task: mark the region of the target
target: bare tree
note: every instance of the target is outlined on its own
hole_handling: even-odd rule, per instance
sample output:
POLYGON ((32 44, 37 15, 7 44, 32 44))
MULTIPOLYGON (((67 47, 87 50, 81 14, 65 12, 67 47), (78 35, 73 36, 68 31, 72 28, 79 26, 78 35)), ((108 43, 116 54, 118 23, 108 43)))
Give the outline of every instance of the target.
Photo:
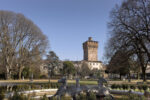
POLYGON ((36 55, 42 55, 44 52, 47 45, 47 39, 46 37, 41 31, 31 20, 27 19, 24 15, 11 12, 7 11, 0 11, 0 50, 2 53, 2 57, 3 67, 7 68, 6 69, 6 77, 7 79, 11 78, 11 76, 12 68, 15 62, 19 70, 19 78, 21 78, 21 73, 25 64, 28 63, 33 60, 36 55))
POLYGON ((111 37, 109 41, 113 42, 109 44, 113 44, 108 46, 113 46, 112 48, 114 53, 113 54, 118 50, 121 48, 123 48, 129 51, 132 51, 133 56, 135 53, 137 57, 140 62, 142 72, 144 77, 143 76, 143 81, 146 81, 145 75, 145 71, 147 66, 147 64, 150 60, 150 8, 150 4, 149 0, 127 0, 123 2, 121 6, 117 6, 112 10, 111 15, 111 20, 109 24, 109 25, 111 29, 111 37))

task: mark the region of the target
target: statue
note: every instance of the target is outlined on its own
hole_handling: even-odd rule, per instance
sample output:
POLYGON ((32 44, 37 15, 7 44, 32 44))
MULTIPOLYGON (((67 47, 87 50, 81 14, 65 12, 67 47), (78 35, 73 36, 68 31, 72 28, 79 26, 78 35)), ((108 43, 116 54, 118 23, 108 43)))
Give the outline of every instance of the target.
POLYGON ((80 87, 79 80, 79 78, 76 78, 76 88, 80 87))
POLYGON ((103 84, 108 82, 103 78, 99 78, 98 82, 98 86, 101 87, 105 86, 103 84))
POLYGON ((76 78, 76 85, 71 85, 67 86, 67 81, 66 77, 61 78, 59 81, 58 79, 58 83, 62 83, 61 87, 60 87, 54 96, 58 97, 56 98, 61 98, 61 96, 66 95, 68 95, 72 97, 73 98, 77 97, 75 96, 77 95, 84 91, 87 93, 90 91, 95 90, 97 90, 97 92, 95 92, 98 97, 98 98, 102 99, 106 96, 110 96, 111 98, 111 100, 113 100, 113 98, 110 94, 108 89, 104 86, 104 83, 108 83, 107 82, 104 78, 100 78, 98 81, 98 86, 93 85, 93 86, 86 85, 82 85, 80 86, 79 82, 79 78, 76 78))

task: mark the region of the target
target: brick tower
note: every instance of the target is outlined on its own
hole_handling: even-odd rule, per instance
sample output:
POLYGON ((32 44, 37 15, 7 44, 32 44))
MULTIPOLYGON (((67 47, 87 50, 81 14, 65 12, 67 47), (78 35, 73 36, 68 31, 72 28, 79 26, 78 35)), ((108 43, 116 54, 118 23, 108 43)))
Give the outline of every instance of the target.
POLYGON ((84 56, 84 60, 87 61, 98 61, 98 54, 97 56, 98 52, 98 42, 97 41, 93 41, 92 38, 93 37, 89 37, 88 41, 84 42, 83 44, 84 56))

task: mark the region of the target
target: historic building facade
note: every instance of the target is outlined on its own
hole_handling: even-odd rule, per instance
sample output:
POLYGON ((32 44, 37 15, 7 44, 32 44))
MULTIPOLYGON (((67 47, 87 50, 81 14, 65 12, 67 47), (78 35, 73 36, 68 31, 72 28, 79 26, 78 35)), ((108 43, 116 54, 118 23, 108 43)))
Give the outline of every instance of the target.
POLYGON ((101 61, 98 61, 98 42, 97 41, 93 41, 91 36, 90 38, 89 36, 89 39, 83 43, 83 61, 81 61, 87 63, 90 69, 106 70, 105 69, 105 68, 101 61))
POLYGON ((98 42, 97 41, 93 41, 92 38, 93 37, 89 37, 88 41, 84 42, 83 45, 84 56, 84 60, 89 61, 98 61, 98 55, 97 57, 98 51, 98 42))

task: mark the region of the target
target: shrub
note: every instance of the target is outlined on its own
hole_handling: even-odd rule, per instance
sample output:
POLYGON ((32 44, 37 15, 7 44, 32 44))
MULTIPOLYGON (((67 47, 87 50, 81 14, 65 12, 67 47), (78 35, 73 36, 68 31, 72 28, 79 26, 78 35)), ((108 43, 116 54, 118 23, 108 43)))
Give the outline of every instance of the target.
POLYGON ((72 100, 72 97, 70 96, 65 96, 65 95, 61 97, 61 100, 72 100))
POLYGON ((0 89, 0 100, 3 100, 5 96, 4 91, 1 87, 0 89))
POLYGON ((140 85, 137 86, 140 91, 142 90, 142 86, 140 85))
MULTIPOLYGON (((13 86, 12 91, 22 91, 29 90, 30 89, 30 85, 25 84, 23 85, 17 85, 13 86)), ((32 85, 31 84, 31 86, 32 86, 32 85)))
POLYGON ((17 85, 17 91, 24 91, 26 86, 24 85, 17 85))
POLYGON ((29 90, 30 88, 30 86, 29 85, 25 85, 23 86, 24 90, 29 90))
POLYGON ((40 79, 48 79, 48 76, 46 75, 40 75, 40 79))
POLYGON ((116 84, 112 84, 111 87, 113 89, 121 89, 122 87, 122 85, 116 84))
POLYGON ((0 86, 0 92, 6 92, 7 88, 6 86, 0 86))
POLYGON ((43 96, 44 97, 39 100, 49 100, 46 95, 46 94, 43 96))
POLYGON ((86 95, 85 93, 80 93, 77 97, 76 95, 76 100, 87 100, 86 95))
POLYGON ((2 100, 6 97, 5 96, 4 92, 0 90, 0 100, 2 100))
POLYGON ((122 84, 122 88, 125 90, 129 88, 129 85, 127 84, 122 84))
MULTIPOLYGON (((33 99, 32 99, 30 94, 27 96, 22 95, 24 94, 20 94, 16 92, 15 92, 13 96, 8 98, 8 100, 35 100, 33 99)), ((0 100, 1 100, 1 99, 0 98, 0 100)))
POLYGON ((103 98, 105 99, 103 100, 113 100, 111 96, 107 96, 103 98))
MULTIPOLYGON (((143 96, 141 96, 133 94, 129 94, 129 95, 124 96, 126 95, 124 95, 120 98, 116 99, 119 100, 148 100, 143 96)), ((105 98, 107 99, 103 99, 106 100, 112 100, 108 98, 105 98)))
POLYGON ((53 88, 52 83, 47 83, 49 84, 45 84, 45 88, 52 88, 52 86, 53 88))
POLYGON ((121 85, 117 84, 116 87, 117 89, 121 89, 123 87, 121 85))
POLYGON ((55 88, 55 84, 51 83, 50 86, 51 84, 51 88, 55 88))
POLYGON ((30 67, 25 67, 22 72, 22 76, 24 76, 24 78, 29 78, 29 76, 31 72, 30 71, 30 67))
POLYGON ((147 99, 143 96, 139 96, 134 94, 130 94, 129 96, 128 94, 128 100, 145 100, 147 99))
POLYGON ((146 85, 142 85, 142 89, 145 90, 149 89, 148 88, 148 86, 146 85))
POLYGON ((13 96, 8 99, 11 100, 28 100, 28 98, 24 96, 22 95, 24 94, 18 94, 16 91, 13 96))
POLYGON ((135 90, 136 88, 136 86, 134 85, 130 85, 130 89, 131 89, 135 90))
MULTIPOLYGON (((57 83, 43 83, 41 84, 42 83, 38 84, 34 83, 36 84, 33 83, 31 84, 25 84, 19 85, 15 85, 12 87, 12 91, 22 91, 29 90, 33 89, 31 90, 35 89, 39 89, 44 88, 44 89, 49 88, 59 88, 61 84, 57 83)), ((7 87, 3 86, 2 87, 1 85, 0 90, 3 90, 5 92, 7 89, 7 87)))
POLYGON ((88 96, 87 94, 87 99, 90 100, 96 100, 96 96, 95 93, 91 92, 90 92, 88 96))
POLYGON ((116 87, 116 84, 112 84, 111 87, 113 89, 117 88, 116 87))
POLYGON ((31 89, 37 89, 37 88, 35 84, 31 84, 31 89))
POLYGON ((60 86, 61 85, 57 83, 56 85, 58 89, 60 86))
POLYGON ((57 100, 57 98, 53 96, 53 97, 50 98, 50 100, 57 100))
POLYGON ((17 91, 17 85, 16 85, 12 87, 13 92, 14 91, 17 91))

